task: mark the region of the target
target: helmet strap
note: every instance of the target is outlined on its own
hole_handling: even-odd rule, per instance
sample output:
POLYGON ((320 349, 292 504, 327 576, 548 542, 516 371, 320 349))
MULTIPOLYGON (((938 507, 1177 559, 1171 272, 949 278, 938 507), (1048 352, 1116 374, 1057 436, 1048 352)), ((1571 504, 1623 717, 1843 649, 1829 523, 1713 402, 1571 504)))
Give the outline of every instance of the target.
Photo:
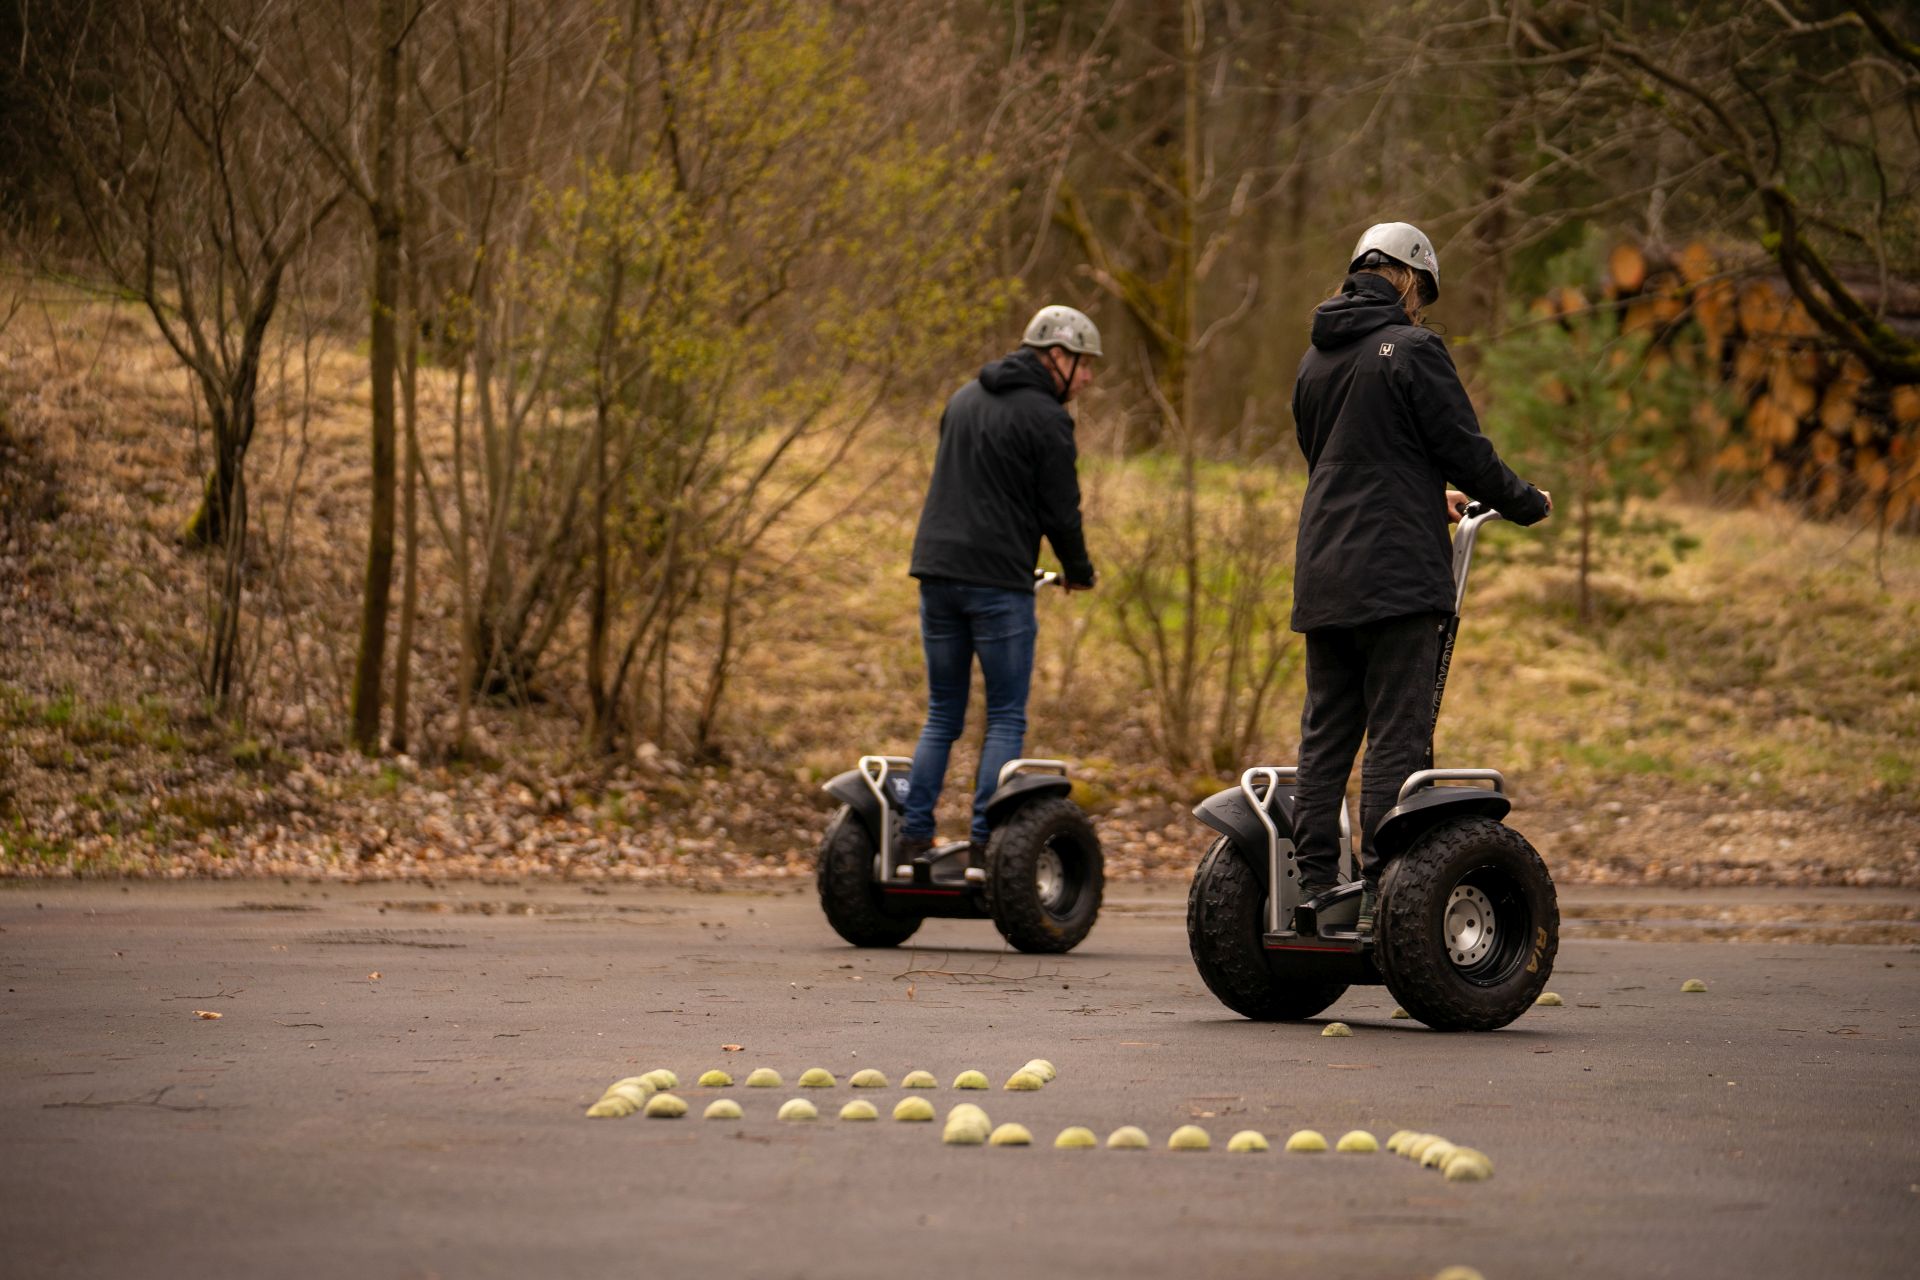
POLYGON ((1056 399, 1065 404, 1071 394, 1074 380, 1083 357, 1081 353, 1074 351, 1072 362, 1064 375, 1060 375, 1056 365, 1055 370, 1056 376, 1064 376, 1064 382, 1056 392, 1056 399))

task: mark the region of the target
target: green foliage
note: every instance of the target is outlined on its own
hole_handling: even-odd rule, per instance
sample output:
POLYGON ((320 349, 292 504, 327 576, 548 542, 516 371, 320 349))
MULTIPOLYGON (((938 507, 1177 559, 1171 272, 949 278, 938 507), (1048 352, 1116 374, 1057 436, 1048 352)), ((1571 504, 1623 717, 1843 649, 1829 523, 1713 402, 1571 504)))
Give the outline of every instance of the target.
POLYGON ((1613 565, 1641 574, 1662 575, 1694 545, 1673 521, 1633 501, 1663 494, 1687 464, 1695 405, 1715 392, 1676 364, 1648 333, 1620 333, 1612 311, 1599 310, 1519 324, 1488 351, 1482 371, 1503 438, 1515 443, 1509 459, 1517 471, 1554 495, 1555 515, 1523 544, 1528 554, 1577 567, 1580 619, 1592 618, 1591 577, 1599 567, 1613 565))
POLYGON ((497 536, 479 595, 480 687, 525 690, 576 609, 587 611, 590 737, 611 750, 619 729, 669 736, 690 701, 699 708, 690 735, 704 749, 725 691, 728 668, 752 621, 744 601, 782 588, 780 560, 753 554, 886 406, 917 398, 946 377, 1003 310, 1008 286, 993 276, 989 235, 1005 199, 992 157, 972 153, 958 122, 933 126, 894 88, 861 76, 857 21, 823 0, 775 0, 684 12, 662 26, 608 19, 613 45, 632 74, 596 83, 590 99, 608 128, 541 182, 509 247, 469 249, 492 270, 439 307, 443 331, 487 385, 481 400, 484 522, 497 536), (706 668, 692 700, 672 676, 675 662, 706 668))
POLYGON ((1198 511, 1192 538, 1182 532, 1178 510, 1167 507, 1163 488, 1149 486, 1146 508, 1131 513, 1131 528, 1122 533, 1118 566, 1107 602, 1124 647, 1131 655, 1154 704, 1154 740, 1168 766, 1179 771, 1198 763, 1224 775, 1236 773, 1263 740, 1274 701, 1304 657, 1289 628, 1292 591, 1293 496, 1270 477, 1253 472, 1236 478, 1226 500, 1198 511))

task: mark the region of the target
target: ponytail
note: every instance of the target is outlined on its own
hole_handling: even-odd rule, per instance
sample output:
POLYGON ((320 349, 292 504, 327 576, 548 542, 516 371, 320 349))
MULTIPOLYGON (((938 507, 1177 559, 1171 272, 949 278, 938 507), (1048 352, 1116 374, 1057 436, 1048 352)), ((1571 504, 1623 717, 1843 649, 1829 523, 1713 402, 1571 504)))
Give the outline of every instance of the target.
POLYGON ((1418 277, 1414 270, 1398 263, 1384 263, 1380 265, 1364 267, 1354 274, 1374 274, 1384 279, 1398 291, 1401 304, 1412 324, 1419 324, 1421 320, 1422 304, 1418 277))

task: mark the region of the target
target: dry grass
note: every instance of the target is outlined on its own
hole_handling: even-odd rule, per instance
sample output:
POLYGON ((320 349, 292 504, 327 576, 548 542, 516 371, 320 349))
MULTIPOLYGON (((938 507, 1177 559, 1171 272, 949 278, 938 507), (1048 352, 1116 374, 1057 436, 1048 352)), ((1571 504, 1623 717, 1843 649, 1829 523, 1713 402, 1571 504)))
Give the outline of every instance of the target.
MULTIPOLYGON (((362 762, 337 752, 365 538, 365 362, 338 340, 279 353, 252 462, 259 549, 249 600, 254 698, 239 721, 214 720, 193 693, 207 567, 173 536, 189 514, 200 466, 188 385, 138 309, 44 288, 0 339, 0 408, 58 492, 58 515, 11 522, 0 555, 0 728, 8 770, 0 787, 0 841, 12 870, 336 874, 801 874, 820 811, 814 786, 867 750, 910 751, 923 709, 914 588, 904 564, 930 460, 933 408, 876 428, 867 446, 806 501, 770 553, 793 562, 784 586, 751 602, 751 640, 728 705, 729 766, 690 767, 654 750, 614 763, 577 757, 579 635, 563 636, 540 705, 487 709, 482 726, 504 766, 362 762)), ((1599 621, 1579 625, 1564 574, 1489 559, 1478 573, 1437 745, 1442 763, 1499 765, 1513 781, 1523 828, 1566 878, 1920 883, 1920 545, 1896 538, 1876 579, 1871 539, 1846 525, 1808 525, 1781 512, 1683 507, 1677 516, 1702 546, 1665 578, 1601 580, 1599 621)), ((1204 843, 1185 806, 1221 779, 1172 775, 1155 759, 1138 673, 1119 640, 1108 597, 1044 595, 1029 750, 1080 760, 1119 875, 1186 874, 1204 843)), ((1088 450, 1082 468, 1094 560, 1110 566, 1133 518, 1168 493, 1165 465, 1088 450)), ((455 603, 449 559, 428 533, 416 682, 425 760, 451 704, 455 603)), ((424 449, 442 493, 452 477, 445 382, 423 378, 424 449)), ((1292 759, 1300 692, 1297 672, 1275 700, 1260 755, 1292 759)), ((957 768, 942 817, 956 831, 966 796, 957 768)), ((1232 471, 1208 471, 1208 501, 1224 501, 1232 471)), ((976 718, 957 755, 969 760, 981 730, 976 718)), ((1521 543, 1525 531, 1495 528, 1496 543, 1521 543)))

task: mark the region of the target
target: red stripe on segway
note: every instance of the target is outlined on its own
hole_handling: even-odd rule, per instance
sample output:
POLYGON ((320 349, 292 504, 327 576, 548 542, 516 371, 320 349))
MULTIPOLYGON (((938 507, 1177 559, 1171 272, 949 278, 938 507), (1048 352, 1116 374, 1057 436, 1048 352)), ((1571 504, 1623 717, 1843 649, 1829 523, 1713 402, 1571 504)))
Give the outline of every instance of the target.
POLYGON ((1357 953, 1357 948, 1345 947, 1326 947, 1291 944, 1265 944, 1265 950, 1288 950, 1320 953, 1350 955, 1357 953))

